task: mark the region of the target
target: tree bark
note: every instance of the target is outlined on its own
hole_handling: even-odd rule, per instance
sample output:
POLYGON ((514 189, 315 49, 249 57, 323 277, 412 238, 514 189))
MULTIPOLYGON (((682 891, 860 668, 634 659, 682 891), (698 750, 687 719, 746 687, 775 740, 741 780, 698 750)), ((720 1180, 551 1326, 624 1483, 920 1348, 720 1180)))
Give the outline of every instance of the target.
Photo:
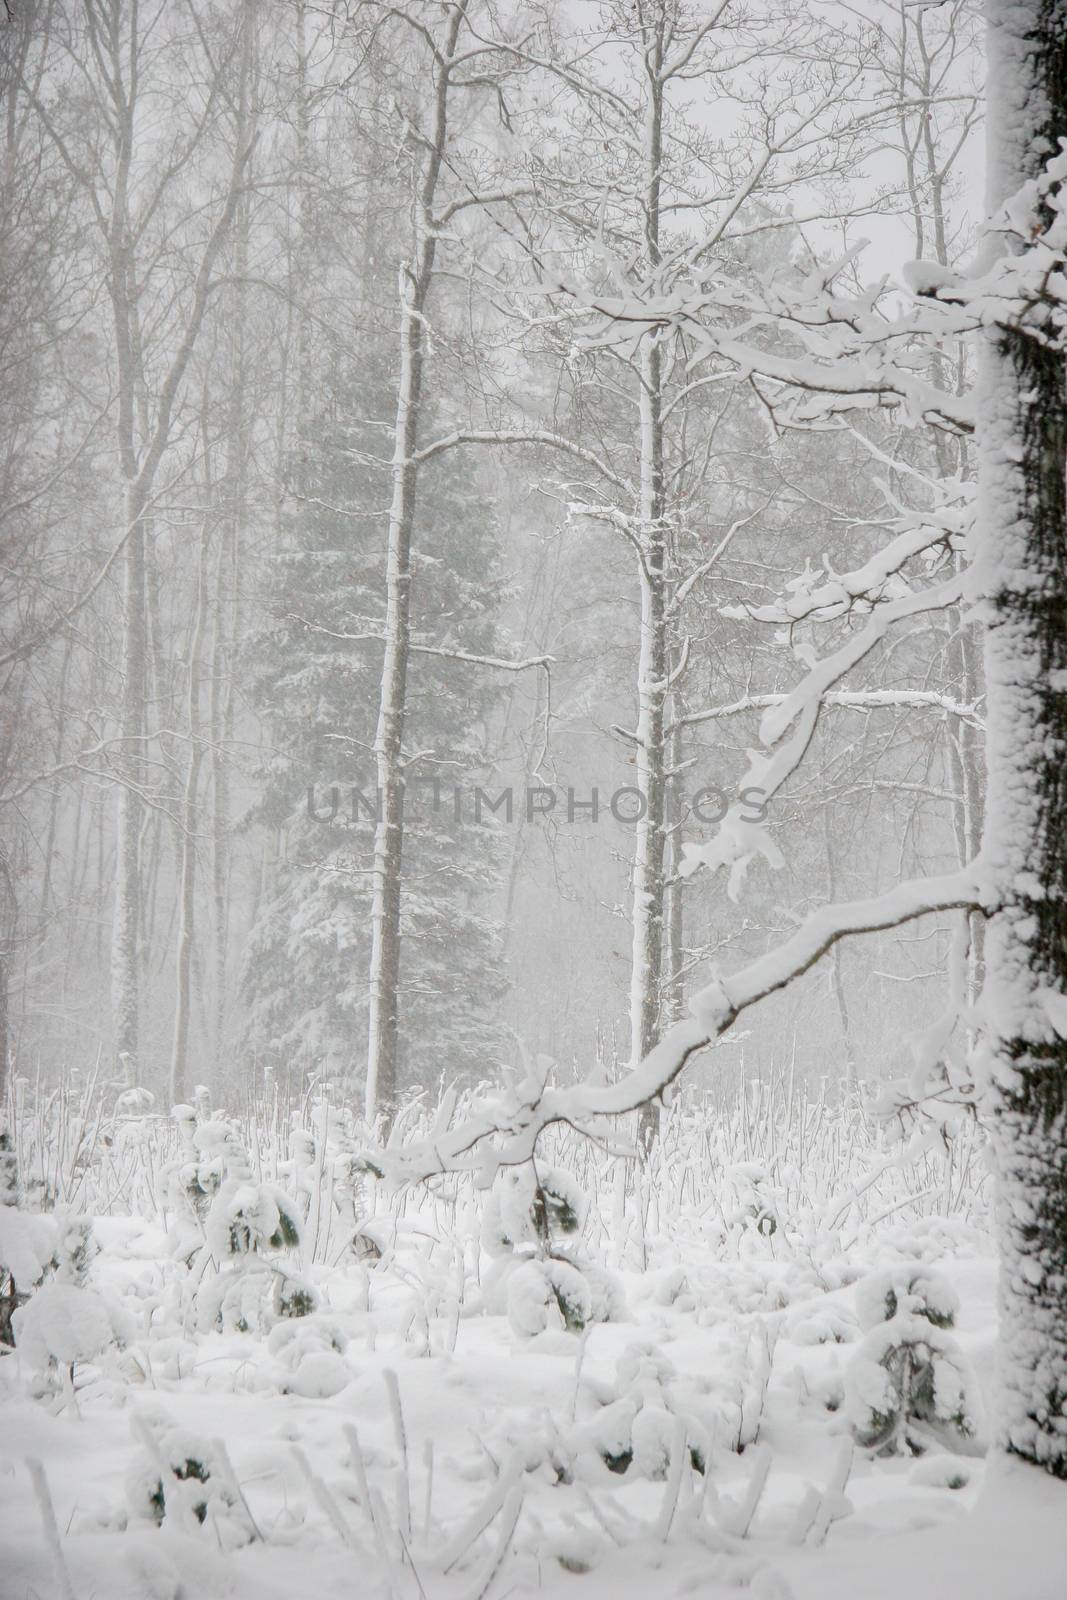
MULTIPOLYGON (((1000 908, 991 919, 986 942, 985 1016, 1001 1247, 1000 1441, 1007 1450, 1067 1479, 1067 1037, 1053 1026, 1050 1011, 1067 1009, 1067 445, 1067 361, 1063 350, 1011 325, 991 330, 983 340, 979 390, 979 559, 974 575, 987 612, 985 659, 988 703, 988 800, 985 847, 1000 908)), ((1067 132, 1067 0, 987 0, 989 56, 988 201, 992 216, 1037 174, 1067 132)), ((1038 228, 1049 219, 1040 209, 1033 219, 1038 228)))
POLYGON ((172 1105, 185 1100, 195 929, 197 845, 196 836, 197 798, 202 759, 199 706, 201 669, 207 605, 207 570, 209 554, 211 509, 209 488, 209 506, 202 529, 198 568, 195 618, 189 651, 186 716, 189 752, 182 804, 179 839, 178 924, 175 976, 175 1012, 170 1071, 170 1095, 172 1105))
POLYGON ((365 1108, 368 1121, 382 1111, 388 1119, 395 1107, 398 1088, 399 990, 401 951, 401 878, 403 851, 403 743, 410 644, 411 542, 416 508, 418 467, 415 457, 423 398, 425 309, 433 277, 437 240, 433 209, 448 138, 450 76, 458 39, 466 16, 467 0, 459 0, 449 14, 439 62, 427 156, 416 197, 413 260, 402 264, 400 274, 400 361, 392 470, 392 491, 387 538, 385 646, 375 747, 380 809, 374 840, 368 1043, 365 1108))
POLYGON ((123 600, 124 620, 122 656, 121 753, 122 770, 117 796, 116 831, 116 874, 111 946, 111 986, 115 1053, 128 1083, 139 1082, 139 927, 141 904, 141 828, 143 807, 137 787, 143 770, 142 756, 146 639, 144 603, 145 543, 140 498, 133 484, 127 497, 127 521, 130 531, 127 537, 123 600))
MULTIPOLYGON (((632 877, 632 950, 630 1004, 631 1066, 636 1068, 659 1040, 664 931, 667 778, 664 727, 668 691, 667 588, 667 531, 664 518, 663 352, 658 331, 646 333, 640 359, 640 641, 638 661, 637 785, 643 795, 643 808, 636 825, 632 877)), ((650 271, 660 264, 660 221, 663 150, 663 64, 664 8, 659 6, 646 53, 649 95, 646 117, 645 170, 645 242, 650 271)), ((658 1130, 658 1107, 652 1104, 642 1111, 641 1134, 646 1145, 658 1130)))

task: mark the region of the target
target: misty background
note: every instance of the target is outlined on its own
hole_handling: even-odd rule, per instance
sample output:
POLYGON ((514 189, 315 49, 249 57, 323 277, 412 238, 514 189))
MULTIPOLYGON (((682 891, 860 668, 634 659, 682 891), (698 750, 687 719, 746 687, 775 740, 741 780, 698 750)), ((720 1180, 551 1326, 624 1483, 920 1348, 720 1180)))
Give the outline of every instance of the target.
MULTIPOLYGON (((4 1068, 45 1082, 71 1070, 174 1101, 202 1082, 222 1098, 327 1079, 358 1100, 366 1089, 376 886, 374 818, 349 818, 352 786, 372 797, 380 777, 384 664, 406 603, 401 772, 409 786, 398 891, 397 1090, 491 1078, 522 1051, 619 1070, 707 979, 778 942, 811 907, 951 868, 972 854, 981 812, 977 670, 966 615, 922 616, 863 664, 819 721, 809 758, 765 819, 772 848, 737 884, 706 868, 682 877, 686 848, 712 835, 690 802, 707 785, 736 800, 768 697, 789 690, 812 658, 815 622, 787 607, 797 575, 822 573, 818 653, 862 622, 862 607, 834 607, 834 574, 860 568, 902 516, 920 516, 935 478, 971 479, 965 439, 905 427, 880 407, 848 431, 782 426, 761 390, 678 331, 649 365, 649 341, 611 331, 597 304, 655 268, 663 296, 692 271, 807 276, 859 249, 846 272, 855 284, 875 282, 913 255, 958 262, 972 245, 981 71, 972 6, 732 6, 714 28, 702 4, 658 6, 662 88, 657 161, 646 19, 625 3, 467 7, 451 58, 446 7, 263 0, 42 0, 0 19, 0 541, 2 1038, 4 1068), (406 571, 397 587, 397 464, 406 425, 416 446, 406 571), (652 786, 652 832, 609 814, 614 791, 652 786), (512 786, 515 813, 473 815, 473 792, 512 786), (555 788, 553 810, 527 817, 527 787, 555 788), (598 789, 602 815, 565 813, 598 789)), ((942 1000, 951 919, 931 917, 902 932, 850 942, 700 1058, 693 1081, 791 1073, 831 1092, 899 1071, 942 1000)), ((953 391, 968 383, 964 352, 942 349, 932 378, 953 391)))

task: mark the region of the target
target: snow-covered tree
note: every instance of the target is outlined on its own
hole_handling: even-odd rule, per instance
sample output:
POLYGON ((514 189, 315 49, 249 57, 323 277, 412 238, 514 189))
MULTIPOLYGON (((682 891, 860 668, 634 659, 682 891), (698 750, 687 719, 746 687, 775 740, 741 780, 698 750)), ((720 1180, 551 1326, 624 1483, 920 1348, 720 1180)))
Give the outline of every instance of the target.
MULTIPOLYGON (((692 999, 692 1020, 677 1023, 634 1071, 608 1086, 595 1075, 571 1089, 547 1089, 532 1071, 499 1103, 430 1145, 395 1153, 386 1164, 411 1177, 476 1162, 481 1169, 528 1160, 544 1127, 563 1118, 578 1125, 636 1109, 670 1086, 688 1062, 755 1003, 787 986, 845 937, 896 927, 934 912, 981 912, 988 920, 979 1058, 997 1159, 1003 1264, 1000 1441, 1009 1451, 1067 1477, 1067 1239, 1062 1182, 1067 1134, 1067 942, 1063 939, 1065 685, 1064 574, 1067 570, 1067 375, 1064 260, 1067 232, 1059 194, 1067 172, 1067 12, 1061 0, 989 1, 989 211, 985 249, 966 278, 936 262, 921 264, 908 277, 916 299, 898 313, 878 311, 875 295, 842 298, 818 270, 805 285, 766 283, 757 291, 701 274, 685 298, 618 293, 607 308, 622 322, 698 327, 708 352, 762 378, 792 425, 830 422, 854 408, 890 407, 905 419, 978 435, 979 515, 971 522, 966 485, 950 478, 929 507, 902 517, 889 544, 853 573, 808 576, 793 587, 793 616, 865 598, 877 600, 864 627, 811 666, 793 692, 767 710, 761 730, 766 751, 753 751, 749 778, 772 798, 803 760, 829 696, 896 624, 970 600, 982 609, 987 697, 988 806, 981 852, 956 872, 901 882, 883 895, 817 910, 782 945, 732 974, 719 975, 692 999), (977 338, 980 348, 978 405, 929 381, 912 354, 916 339, 977 338), (754 328, 804 327, 806 351, 798 356, 752 338, 754 328), (952 556, 962 550, 973 557, 965 578, 952 556)), ((748 829, 735 806, 697 860, 739 873, 756 853, 772 848, 764 830, 748 829)), ((968 994, 957 976, 940 1040, 956 1029, 968 994)))

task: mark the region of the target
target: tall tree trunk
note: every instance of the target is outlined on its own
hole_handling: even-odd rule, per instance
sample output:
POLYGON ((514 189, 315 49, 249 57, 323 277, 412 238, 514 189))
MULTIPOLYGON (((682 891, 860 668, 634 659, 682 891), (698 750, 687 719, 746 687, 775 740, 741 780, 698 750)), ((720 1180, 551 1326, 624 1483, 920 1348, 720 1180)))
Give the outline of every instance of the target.
POLYGON ((433 276, 437 237, 432 213, 447 143, 451 65, 468 4, 461 0, 450 12, 441 51, 426 162, 416 198, 413 260, 402 264, 400 274, 400 358, 392 472, 393 486, 387 536, 385 647, 375 748, 380 811, 375 830, 369 990, 368 1054, 365 1099, 366 1117, 393 1113, 397 1095, 401 890, 403 846, 403 740, 406 711, 412 574, 410 556, 417 497, 418 463, 414 459, 423 400, 424 315, 433 276))
POLYGON ((201 665, 207 606, 207 576, 211 516, 209 487, 209 506, 202 529, 197 578, 197 593, 194 626, 189 648, 186 717, 189 745, 189 755, 182 804, 179 842, 178 921, 175 979, 175 1011, 170 1070, 170 1094, 172 1105, 185 1099, 195 930, 197 843, 196 839, 197 795, 202 759, 199 706, 201 665))
MULTIPOLYGON (((46 928, 52 896, 52 880, 59 812, 59 789, 53 788, 49 801, 49 814, 43 853, 43 872, 39 908, 39 922, 43 933, 46 928)), ((56 695, 56 725, 53 749, 55 765, 59 766, 63 756, 67 711, 67 684, 73 644, 72 636, 68 634, 64 642, 64 650, 56 695)))
MULTIPOLYGON (((663 426, 663 352, 658 331, 646 334, 640 361, 640 642, 638 662, 637 779, 644 805, 636 826, 632 875, 632 949, 630 1003, 631 1067, 636 1067, 658 1042, 663 958, 667 781, 664 717, 668 691, 667 600, 667 556, 664 489, 663 426)), ((650 270, 659 266, 662 153, 664 12, 660 5, 646 54, 649 84, 645 152, 645 242, 650 270)), ((642 1114, 642 1136, 647 1143, 658 1127, 658 1108, 652 1104, 642 1114)))
POLYGON ((685 700, 676 686, 671 697, 672 728, 667 738, 668 753, 669 831, 669 871, 665 891, 666 901, 663 949, 663 1003, 665 1020, 671 1023, 681 1020, 685 1013, 684 972, 684 880, 681 875, 684 811, 682 766, 684 751, 684 730, 685 700))
MULTIPOLYGON (((846 985, 844 981, 842 942, 837 942, 829 954, 831 987, 838 1013, 844 1062, 844 1083, 846 1095, 855 1099, 859 1093, 859 1078, 846 985)), ((828 902, 832 904, 838 900, 838 884, 837 865, 829 805, 822 808, 827 867, 828 902)))
MULTIPOLYGON (((227 413, 227 451, 223 533, 219 546, 216 571, 209 712, 211 731, 213 958, 211 1049, 217 1079, 222 1070, 228 1011, 228 959, 230 924, 230 860, 231 802, 229 753, 235 725, 235 672, 241 625, 239 580, 247 518, 248 469, 251 433, 249 417, 247 340, 248 324, 246 281, 248 270, 251 210, 247 193, 239 203, 235 224, 231 326, 232 332, 227 413)), ((238 121, 243 128, 250 118, 251 72, 243 72, 240 81, 238 121)), ((245 22, 255 42, 254 19, 248 15, 245 22)), ((252 181, 251 157, 246 181, 252 181)))
POLYGON ((144 591, 145 571, 145 541, 141 502, 134 484, 127 497, 128 534, 125 554, 122 665, 121 739, 122 767, 117 798, 116 835, 116 869, 111 942, 111 986, 115 1052, 127 1083, 139 1082, 139 991, 140 987, 139 930, 141 911, 141 831, 143 808, 138 788, 143 772, 143 752, 146 652, 144 591))
MULTIPOLYGON (((1067 362, 1063 350, 1010 327, 992 329, 983 342, 979 389, 979 559, 975 576, 987 608, 985 659, 988 705, 988 805, 984 844, 1001 907, 991 919, 986 942, 985 1015, 997 1174, 1001 1260, 1001 1441, 1008 1450, 1067 1479, 1067 1024, 1067 686, 1067 362)), ((993 215, 1038 173, 1067 131, 1067 0, 988 0, 988 204, 993 215)))

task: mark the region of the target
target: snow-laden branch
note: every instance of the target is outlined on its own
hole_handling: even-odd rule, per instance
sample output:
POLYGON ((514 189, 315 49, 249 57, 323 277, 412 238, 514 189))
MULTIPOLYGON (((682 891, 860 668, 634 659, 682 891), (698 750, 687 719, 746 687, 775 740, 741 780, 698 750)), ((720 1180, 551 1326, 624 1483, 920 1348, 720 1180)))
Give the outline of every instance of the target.
POLYGON ((548 430, 525 429, 521 430, 457 430, 430 443, 414 452, 412 459, 419 464, 425 463, 444 451, 463 445, 513 446, 522 445, 537 445, 556 449, 592 467, 597 473, 631 499, 634 495, 634 486, 618 475, 600 455, 568 438, 548 430))
POLYGON ((723 556, 739 531, 748 525, 766 511, 774 498, 773 494, 768 497, 753 511, 739 518, 735 519, 714 549, 685 579, 678 587, 668 602, 666 614, 669 618, 680 610, 697 584, 710 572, 723 556))
MULTIPOLYGON (((550 669, 556 659, 549 655, 520 658, 509 658, 468 651, 446 646, 436 646, 410 641, 408 647, 412 652, 501 670, 518 672, 536 668, 550 669)), ((294 613, 289 613, 290 618, 310 631, 339 641, 358 643, 369 642, 388 643, 388 635, 381 631, 368 630, 354 633, 331 629, 294 613)))
POLYGON ((927 300, 895 319, 882 316, 874 307, 883 285, 856 300, 837 299, 820 283, 807 293, 791 284, 788 296, 773 281, 752 295, 732 284, 687 282, 663 294, 653 284, 639 285, 616 296, 583 297, 586 310, 605 321, 588 329, 580 342, 591 349, 631 344, 653 328, 675 327, 686 334, 693 346, 692 367, 709 358, 727 362, 740 379, 764 378, 779 391, 784 417, 795 427, 831 422, 842 413, 880 405, 901 408, 914 423, 928 421, 960 434, 973 432, 974 412, 970 399, 940 389, 921 375, 912 347, 921 336, 953 337, 956 323, 948 308, 927 300), (789 353, 789 344, 804 346, 800 353, 789 353))
POLYGON ((968 531, 973 515, 973 484, 957 482, 952 485, 953 497, 933 511, 924 511, 906 519, 900 532, 861 566, 841 574, 830 570, 806 571, 788 583, 788 595, 768 604, 756 606, 733 605, 721 608, 724 616, 781 625, 812 619, 830 621, 860 606, 901 598, 912 592, 902 573, 908 562, 934 551, 959 548, 968 531))
POLYGON ((531 1159, 543 1130, 560 1121, 585 1129, 597 1118, 624 1115, 654 1100, 675 1081, 691 1059, 722 1036, 745 1010, 789 984, 808 970, 843 937, 892 929, 926 915, 954 910, 992 910, 979 860, 954 874, 905 882, 878 897, 825 907, 809 916, 787 941, 729 977, 716 979, 693 997, 691 1017, 674 1024, 641 1063, 614 1083, 606 1083, 599 1067, 573 1087, 550 1086, 534 1065, 508 1084, 503 1093, 487 1097, 480 1112, 454 1127, 448 1127, 453 1101, 446 1100, 437 1126, 428 1140, 364 1154, 368 1165, 396 1182, 421 1181, 447 1172, 472 1171, 487 1185, 500 1167, 520 1164, 531 1159))
POLYGON ((701 868, 730 867, 729 895, 736 900, 750 861, 759 853, 774 867, 782 865, 781 854, 765 826, 753 821, 744 797, 757 789, 764 804, 782 789, 801 763, 812 741, 820 714, 836 683, 881 643, 895 622, 956 604, 963 594, 963 575, 956 575, 940 584, 879 607, 871 614, 864 628, 849 636, 835 652, 814 663, 794 689, 767 706, 761 722, 760 735, 764 750, 749 750, 749 767, 738 789, 742 799, 730 807, 711 840, 698 844, 684 842, 680 876, 689 877, 701 868))
MULTIPOLYGON (((869 711, 883 709, 931 709, 947 713, 980 729, 983 725, 977 705, 959 701, 950 695, 939 691, 918 689, 880 689, 830 692, 821 697, 821 705, 850 710, 869 711)), ((709 721, 722 720, 753 711, 763 711, 783 705, 787 697, 784 693, 748 694, 732 702, 688 712, 665 731, 669 732, 679 726, 695 726, 709 721)))
POLYGON ((814 665, 796 688, 786 695, 780 706, 769 709, 763 720, 761 736, 766 744, 781 738, 790 724, 808 706, 823 699, 832 686, 882 642, 890 628, 895 622, 933 611, 946 609, 958 603, 963 595, 964 579, 962 574, 957 574, 926 590, 912 593, 878 608, 869 618, 864 628, 852 636, 837 650, 814 665))

